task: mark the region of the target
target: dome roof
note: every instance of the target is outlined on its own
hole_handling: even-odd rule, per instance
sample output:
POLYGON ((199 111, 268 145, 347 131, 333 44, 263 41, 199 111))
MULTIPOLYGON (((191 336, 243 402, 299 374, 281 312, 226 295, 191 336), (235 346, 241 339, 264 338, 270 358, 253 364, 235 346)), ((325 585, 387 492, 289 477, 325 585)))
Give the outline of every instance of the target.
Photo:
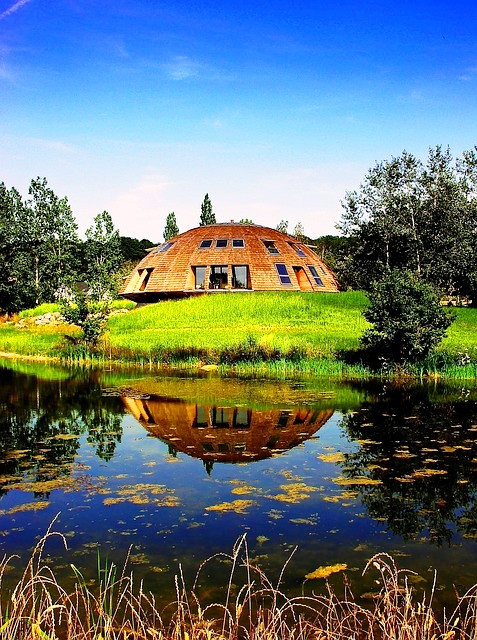
POLYGON ((270 228, 252 224, 226 223, 197 227, 174 237, 169 241, 153 248, 137 266, 126 280, 120 292, 125 297, 138 301, 152 301, 169 297, 228 291, 272 291, 276 290, 334 292, 338 290, 338 284, 333 273, 310 247, 301 243, 297 239, 270 228))

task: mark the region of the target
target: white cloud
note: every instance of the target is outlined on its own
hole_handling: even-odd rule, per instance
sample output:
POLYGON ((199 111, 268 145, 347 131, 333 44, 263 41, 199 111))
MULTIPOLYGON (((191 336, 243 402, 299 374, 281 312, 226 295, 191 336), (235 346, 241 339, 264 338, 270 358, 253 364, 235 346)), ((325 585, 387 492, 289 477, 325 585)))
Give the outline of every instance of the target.
POLYGON ((0 20, 5 18, 14 13, 22 7, 31 2, 31 0, 17 0, 13 5, 4 11, 0 14, 0 20))

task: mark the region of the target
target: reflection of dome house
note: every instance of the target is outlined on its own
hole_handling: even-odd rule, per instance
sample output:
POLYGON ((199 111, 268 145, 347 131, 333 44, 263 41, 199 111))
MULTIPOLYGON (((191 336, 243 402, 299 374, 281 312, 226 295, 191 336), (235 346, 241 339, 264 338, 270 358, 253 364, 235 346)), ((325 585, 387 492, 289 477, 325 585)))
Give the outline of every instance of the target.
POLYGON ((277 290, 335 292, 338 288, 335 276, 313 250, 290 236, 269 228, 251 224, 229 223, 203 226, 188 231, 153 249, 138 265, 126 281, 120 293, 125 297, 138 301, 152 301, 164 298, 210 292, 239 291, 273 291, 277 290))
POLYGON ((161 439, 172 448, 207 462, 243 462, 264 459, 275 453, 283 452, 296 446, 310 438, 333 415, 333 410, 323 410, 310 408, 290 409, 272 409, 260 410, 243 407, 225 407, 196 405, 170 399, 144 399, 121 397, 125 407, 141 424, 152 435, 161 439))

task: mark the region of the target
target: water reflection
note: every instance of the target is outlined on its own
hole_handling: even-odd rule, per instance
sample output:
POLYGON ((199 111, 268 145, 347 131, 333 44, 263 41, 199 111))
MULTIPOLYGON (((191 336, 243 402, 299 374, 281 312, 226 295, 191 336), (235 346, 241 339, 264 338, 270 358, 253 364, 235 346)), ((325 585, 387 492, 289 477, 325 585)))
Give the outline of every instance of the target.
MULTIPOLYGON (((65 380, 63 375, 56 379, 44 379, 2 368, 0 390, 0 495, 4 494, 10 486, 22 479, 37 483, 49 481, 66 476, 71 472, 71 466, 80 447, 80 437, 86 433, 87 442, 94 447, 97 457, 107 461, 113 457, 117 445, 121 440, 121 407, 114 399, 103 398, 98 376, 81 376, 65 380)), ((42 492, 35 491, 34 496, 38 497, 42 492)))
POLYGON ((296 447, 308 439, 325 424, 334 412, 330 409, 304 408, 260 410, 252 408, 232 406, 217 406, 190 404, 177 400, 165 399, 121 397, 125 408, 138 420, 151 435, 167 443, 172 453, 180 451, 203 461, 209 472, 214 462, 225 462, 234 463, 261 460, 296 447))
MULTIPOLYGON (((477 392, 439 386, 355 385, 313 381, 275 382, 212 378, 141 376, 45 369, 14 371, 0 367, 0 552, 26 555, 37 537, 43 534, 58 512, 57 526, 68 536, 74 561, 89 578, 96 574, 96 547, 120 559, 133 544, 131 559, 138 576, 156 584, 158 593, 172 584, 171 576, 180 562, 193 576, 199 563, 208 555, 230 549, 240 535, 247 533, 253 558, 278 574, 291 548, 300 547, 290 570, 290 583, 299 590, 305 575, 322 565, 346 563, 351 571, 362 567, 377 550, 408 557, 402 563, 432 578, 434 566, 449 586, 458 578, 463 586, 474 583, 477 528, 477 392)), ((55 558, 56 565, 70 567, 62 549, 55 558)), ((354 584, 359 581, 358 572, 352 574, 354 584)))
POLYGON ((359 488, 360 496, 371 517, 386 521, 389 529, 407 540, 425 536, 434 544, 450 543, 456 529, 468 537, 477 537, 477 404, 466 392, 456 393, 451 401, 444 401, 429 394, 425 388, 388 386, 383 388, 370 402, 365 402, 357 412, 343 417, 342 424, 349 438, 360 444, 355 452, 346 454, 340 464, 344 478, 343 482, 364 479, 359 488))

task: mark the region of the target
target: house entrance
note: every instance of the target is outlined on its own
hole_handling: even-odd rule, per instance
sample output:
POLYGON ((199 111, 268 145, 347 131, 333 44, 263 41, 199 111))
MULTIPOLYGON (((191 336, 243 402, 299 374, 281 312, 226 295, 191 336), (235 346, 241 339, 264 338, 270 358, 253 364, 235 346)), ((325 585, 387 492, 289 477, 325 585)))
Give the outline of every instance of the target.
POLYGON ((304 268, 300 266, 293 266, 294 273, 295 273, 300 290, 307 291, 313 291, 313 288, 308 277, 306 272, 304 268))

